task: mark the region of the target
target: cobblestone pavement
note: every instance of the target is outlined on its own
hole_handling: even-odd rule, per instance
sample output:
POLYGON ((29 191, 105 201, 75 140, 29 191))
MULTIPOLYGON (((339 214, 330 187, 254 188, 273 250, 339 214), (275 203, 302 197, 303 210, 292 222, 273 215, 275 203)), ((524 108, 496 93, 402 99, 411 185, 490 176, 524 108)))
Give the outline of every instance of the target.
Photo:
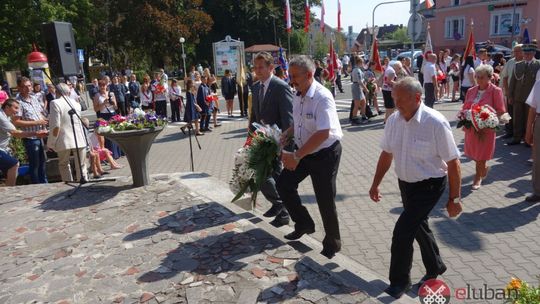
POLYGON ((17 193, 2 187, 0 193, 5 199, 0 205, 0 303, 244 303, 378 303, 344 277, 322 265, 318 260, 298 251, 256 224, 257 218, 250 213, 227 208, 187 188, 181 181, 191 176, 178 174, 157 176, 151 186, 132 189, 127 181, 106 182, 81 188, 71 199, 67 195, 73 188, 61 183, 24 188, 24 192, 17 193))
MULTIPOLYGON (((447 218, 444 208, 446 193, 432 213, 431 226, 436 236, 445 262, 449 268, 442 278, 453 288, 467 287, 482 288, 485 283, 491 288, 503 288, 512 275, 531 282, 538 282, 535 276, 540 275, 540 246, 538 242, 540 204, 526 203, 524 199, 531 189, 531 166, 528 161, 531 150, 523 146, 504 146, 504 139, 498 138, 495 159, 489 162, 491 170, 481 189, 473 192, 471 186, 474 173, 474 163, 462 157, 464 213, 456 220, 447 218)), ((342 252, 384 277, 388 274, 390 255, 390 243, 393 227, 402 209, 396 177, 392 169, 385 178, 381 186, 383 200, 378 204, 371 202, 368 193, 380 151, 379 143, 383 130, 382 117, 374 117, 368 125, 352 126, 347 121, 350 95, 338 94, 337 99, 338 108, 344 132, 342 160, 337 180, 337 206, 339 214, 344 247, 342 252)), ((247 120, 238 118, 230 119, 224 117, 222 126, 199 138, 202 150, 194 148, 195 170, 206 173, 228 182, 233 162, 232 156, 236 149, 242 145, 246 135, 247 120)), ((189 171, 189 142, 187 137, 180 133, 177 126, 171 125, 157 140, 152 149, 150 157, 150 171, 156 173, 189 171)), ((322 225, 310 181, 306 180, 301 185, 299 190, 305 203, 316 222, 318 231, 313 236, 322 241, 322 225)), ((460 103, 443 103, 434 105, 455 125, 455 114, 460 107, 460 103)), ((422 277, 424 271, 417 245, 412 272, 413 281, 422 277)), ((463 132, 454 128, 454 136, 461 150, 463 149, 463 132)), ((121 175, 129 175, 129 168, 115 173, 121 175)), ((467 303, 485 303, 468 299, 467 303)), ((261 211, 266 208, 265 202, 261 202, 261 211)))

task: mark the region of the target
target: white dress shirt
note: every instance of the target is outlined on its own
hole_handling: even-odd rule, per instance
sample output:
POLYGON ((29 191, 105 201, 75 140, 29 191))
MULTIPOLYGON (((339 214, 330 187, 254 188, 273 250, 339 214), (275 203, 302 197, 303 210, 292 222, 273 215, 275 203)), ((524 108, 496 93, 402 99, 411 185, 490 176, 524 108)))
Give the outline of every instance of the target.
MULTIPOLYGON (((540 114, 540 80, 537 79, 526 101, 526 102, 530 107, 534 108, 537 114, 540 114)), ((540 73, 540 70, 537 75, 537 77, 540 73)))
POLYGON ((415 115, 407 122, 399 112, 395 113, 388 118, 385 128, 383 138, 380 145, 383 150, 392 154, 395 161, 395 172, 400 180, 411 183, 417 182, 431 178, 444 177, 447 173, 447 162, 460 157, 460 153, 455 143, 449 123, 443 115, 437 111, 421 104, 415 115))
POLYGON ((317 81, 314 81, 304 97, 295 95, 293 101, 294 138, 295 144, 300 148, 304 145, 315 132, 330 129, 330 136, 316 149, 311 153, 314 153, 331 146, 336 140, 340 140, 343 136, 341 127, 337 112, 335 101, 330 91, 317 81))
POLYGON ((437 76, 437 72, 435 64, 428 61, 424 67, 423 73, 424 75, 424 83, 433 83, 433 76, 437 76))

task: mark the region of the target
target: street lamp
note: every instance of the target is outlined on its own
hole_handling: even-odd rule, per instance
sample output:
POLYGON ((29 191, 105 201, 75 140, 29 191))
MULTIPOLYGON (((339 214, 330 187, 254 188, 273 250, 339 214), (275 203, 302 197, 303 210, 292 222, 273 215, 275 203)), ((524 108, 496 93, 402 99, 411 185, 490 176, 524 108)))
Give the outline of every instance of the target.
MULTIPOLYGON (((372 15, 372 28, 375 29, 374 21, 375 19, 375 10, 381 5, 397 3, 405 2, 409 2, 411 0, 399 0, 397 1, 389 1, 380 3, 373 8, 372 15)), ((370 42, 374 43, 376 35, 375 31, 374 30, 371 34, 372 41, 370 42)))
POLYGON ((186 63, 185 58, 186 60, 186 55, 184 49, 185 38, 183 37, 182 36, 179 40, 179 41, 181 44, 182 52, 182 56, 184 72, 184 80, 187 76, 186 63))

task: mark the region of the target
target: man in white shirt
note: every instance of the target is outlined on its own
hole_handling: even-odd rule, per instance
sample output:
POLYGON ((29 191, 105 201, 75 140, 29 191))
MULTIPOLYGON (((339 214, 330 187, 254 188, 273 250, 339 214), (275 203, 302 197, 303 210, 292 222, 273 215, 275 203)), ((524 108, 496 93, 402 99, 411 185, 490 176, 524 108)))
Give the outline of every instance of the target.
POLYGON ((461 179, 459 153, 453 137, 450 125, 442 114, 421 103, 422 88, 419 82, 411 77, 405 77, 394 85, 393 94, 398 110, 387 121, 381 143, 382 150, 369 194, 372 201, 379 202, 381 198, 379 187, 384 176, 391 166, 392 160, 396 159, 395 168, 398 179, 404 209, 395 226, 393 233, 391 250, 390 285, 385 291, 397 299, 411 288, 410 270, 412 265, 414 239, 418 242, 427 274, 419 282, 420 287, 425 281, 435 278, 447 270, 442 260, 434 237, 428 225, 428 216, 442 195, 446 185, 446 176, 448 175, 450 189, 447 209, 450 217, 458 216, 462 209, 460 197, 461 179))
POLYGON ((336 80, 336 84, 340 92, 340 93, 344 93, 341 78, 343 66, 341 60, 337 57, 337 53, 335 56, 336 56, 337 67, 335 67, 336 80))
POLYGON ((343 70, 344 75, 345 73, 345 77, 347 77, 349 76, 348 71, 349 64, 350 62, 350 57, 346 54, 344 54, 342 58, 343 70))
POLYGON ((424 82, 425 98, 424 102, 427 107, 433 108, 436 99, 438 87, 437 89, 437 72, 435 64, 438 56, 432 53, 427 55, 427 61, 424 67, 423 73, 424 75, 424 82))
MULTIPOLYGON (((523 60, 523 55, 522 44, 518 44, 513 47, 513 57, 505 64, 503 69, 500 74, 500 78, 502 83, 503 92, 506 98, 505 99, 507 111, 511 116, 513 113, 513 108, 512 104, 509 104, 508 101, 510 98, 509 90, 510 84, 511 79, 515 69, 516 63, 523 60)), ((513 122, 511 121, 505 125, 506 134, 502 137, 506 139, 513 137, 513 122)))
MULTIPOLYGON (((531 146, 535 141, 537 146, 540 141, 540 122, 535 121, 540 119, 540 80, 536 80, 536 81, 525 103, 529 105, 529 109, 527 123, 527 127, 525 137, 525 142, 531 146)), ((533 191, 532 195, 528 196, 525 200, 532 203, 540 201, 540 149, 534 148, 532 155, 533 160, 532 181, 533 191)), ((540 70, 536 73, 540 74, 540 70)))
POLYGON ((298 186, 307 176, 311 176, 317 202, 321 215, 326 235, 323 241, 323 249, 321 254, 331 259, 341 248, 341 243, 337 213, 335 204, 336 186, 336 178, 341 156, 341 147, 340 140, 343 135, 337 113, 335 102, 330 91, 313 79, 315 64, 308 56, 302 55, 292 59, 289 64, 289 72, 291 83, 298 92, 294 98, 293 105, 293 126, 284 131, 282 137, 282 143, 287 143, 286 139, 294 137, 295 152, 283 152, 282 159, 285 168, 279 177, 276 185, 278 192, 292 219, 295 223, 295 228, 292 233, 285 235, 285 239, 296 240, 306 233, 310 234, 315 231, 314 223, 306 208, 302 204, 297 190, 298 186))

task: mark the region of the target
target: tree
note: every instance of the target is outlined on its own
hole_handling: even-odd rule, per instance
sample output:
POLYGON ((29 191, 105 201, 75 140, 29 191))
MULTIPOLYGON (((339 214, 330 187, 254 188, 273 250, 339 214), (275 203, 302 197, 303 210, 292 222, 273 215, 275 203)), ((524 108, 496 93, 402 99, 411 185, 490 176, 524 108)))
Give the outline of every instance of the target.
POLYGON ((44 45, 41 35, 41 24, 53 21, 64 21, 71 22, 73 25, 76 44, 78 48, 85 48, 93 44, 95 40, 92 34, 95 27, 97 16, 96 9, 91 0, 40 0, 4 0, 0 8, 2 14, 0 18, 0 60, 0 69, 4 70, 9 69, 27 69, 26 56, 32 51, 32 43, 37 43, 43 52, 44 45))
POLYGON ((399 41, 399 42, 404 44, 412 42, 408 35, 407 31, 407 27, 401 27, 403 28, 399 28, 390 35, 391 39, 394 40, 399 41))
MULTIPOLYGON (((205 0, 203 6, 204 10, 213 17, 214 23, 212 30, 208 35, 202 38, 196 49, 197 53, 199 59, 205 59, 212 63, 212 43, 219 41, 224 39, 226 35, 230 35, 234 39, 239 39, 244 41, 246 47, 256 44, 280 44, 287 49, 287 33, 285 28, 284 5, 284 0, 244 0, 240 1, 226 0, 214 1, 216 0, 205 0)), ((290 0, 292 24, 294 30, 291 34, 291 48, 293 53, 306 53, 307 48, 303 41, 307 44, 307 35, 300 33, 304 23, 304 0, 290 0)), ((320 5, 320 0, 312 0, 311 5, 320 5)))

